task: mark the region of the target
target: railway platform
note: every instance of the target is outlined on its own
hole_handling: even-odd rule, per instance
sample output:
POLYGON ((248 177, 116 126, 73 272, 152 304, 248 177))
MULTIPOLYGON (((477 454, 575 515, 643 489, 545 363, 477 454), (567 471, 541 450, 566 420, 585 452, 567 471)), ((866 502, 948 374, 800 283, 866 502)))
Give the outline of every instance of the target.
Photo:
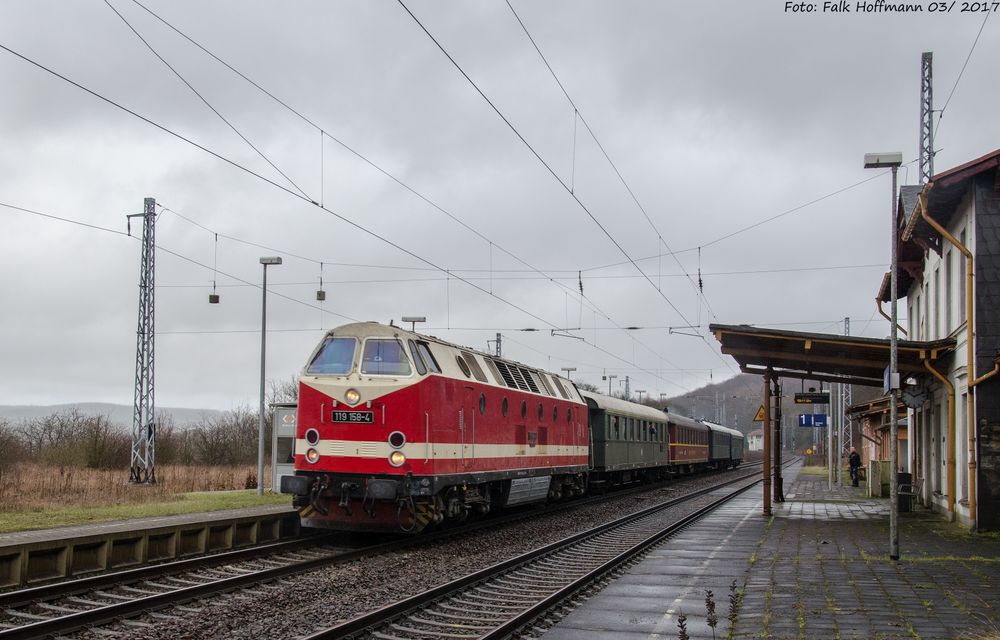
POLYGON ((283 540, 299 534, 299 519, 296 511, 289 505, 272 505, 248 508, 167 516, 148 517, 0 534, 0 589, 31 586, 48 581, 81 576, 105 570, 130 568, 151 562, 166 561, 210 552, 223 551, 283 540))
POLYGON ((925 509, 900 514, 900 561, 889 560, 888 500, 864 497, 864 487, 828 487, 826 476, 806 475, 797 464, 785 471, 786 501, 772 505, 773 518, 763 518, 759 484, 670 539, 555 624, 544 635, 545 640, 581 640, 703 638, 862 638, 867 639, 1000 638, 1000 536, 972 533, 925 509), (705 590, 712 590, 717 621, 714 628, 709 625, 705 590), (738 603, 734 610, 729 602, 733 580, 738 603), (686 637, 677 622, 684 615, 686 637))

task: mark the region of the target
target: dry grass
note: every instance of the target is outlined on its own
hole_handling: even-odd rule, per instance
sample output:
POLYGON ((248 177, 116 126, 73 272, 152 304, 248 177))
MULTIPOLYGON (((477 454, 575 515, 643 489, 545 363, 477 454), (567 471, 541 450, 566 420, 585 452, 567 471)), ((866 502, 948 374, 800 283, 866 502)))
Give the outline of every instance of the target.
MULTIPOLYGON (((128 471, 123 469, 107 470, 72 467, 55 468, 35 463, 24 462, 12 465, 0 471, 0 512, 56 509, 68 506, 80 507, 167 502, 180 499, 182 494, 201 491, 222 491, 247 489, 256 486, 256 466, 238 466, 234 467, 169 465, 157 466, 157 485, 134 485, 128 483, 128 471)), ((265 467, 265 478, 269 477, 269 469, 265 467)))

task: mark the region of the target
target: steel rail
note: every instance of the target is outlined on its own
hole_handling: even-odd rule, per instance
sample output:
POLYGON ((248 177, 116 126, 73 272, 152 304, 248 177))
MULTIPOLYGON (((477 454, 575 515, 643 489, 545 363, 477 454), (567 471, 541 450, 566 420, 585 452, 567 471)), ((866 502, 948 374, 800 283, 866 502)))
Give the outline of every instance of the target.
MULTIPOLYGON (((444 539, 486 527, 553 513, 660 487, 668 483, 658 483, 658 486, 644 485, 616 492, 611 496, 601 496, 580 500, 573 500, 543 512, 526 510, 480 521, 466 526, 340 552, 322 546, 329 536, 320 535, 240 550, 226 552, 99 575, 0 594, 0 610, 10 613, 11 609, 103 589, 136 584, 154 578, 170 578, 193 570, 240 561, 247 561, 302 549, 316 549, 321 556, 290 562, 283 565, 177 588, 60 616, 19 625, 12 628, 0 628, 0 640, 28 639, 72 632, 85 627, 96 626, 212 595, 247 587, 315 569, 444 539)), ((742 476, 695 492, 686 498, 675 499, 663 504, 675 504, 745 479, 747 475, 742 476)), ((654 507, 629 517, 636 517, 654 507)), ((38 616, 24 615, 29 619, 38 616)))

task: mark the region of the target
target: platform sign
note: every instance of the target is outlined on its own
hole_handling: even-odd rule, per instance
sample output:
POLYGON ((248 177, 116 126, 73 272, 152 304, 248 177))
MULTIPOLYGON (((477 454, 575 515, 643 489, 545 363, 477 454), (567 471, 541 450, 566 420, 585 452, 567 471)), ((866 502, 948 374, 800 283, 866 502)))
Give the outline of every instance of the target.
POLYGON ((803 428, 808 427, 828 427, 828 414, 799 414, 798 419, 798 426, 803 428))
POLYGON ((794 400, 795 404, 830 404, 830 395, 829 391, 823 391, 821 392, 803 392, 794 394, 794 400))

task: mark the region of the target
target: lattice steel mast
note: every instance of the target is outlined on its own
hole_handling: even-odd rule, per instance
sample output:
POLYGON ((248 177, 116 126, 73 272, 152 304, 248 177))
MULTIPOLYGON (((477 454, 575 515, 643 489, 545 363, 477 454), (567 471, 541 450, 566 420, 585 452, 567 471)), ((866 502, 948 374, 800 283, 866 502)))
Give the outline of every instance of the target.
POLYGON ((933 142, 933 115, 932 60, 933 56, 932 52, 923 52, 921 62, 921 99, 919 171, 921 185, 929 182, 934 173, 933 166, 934 153, 933 142))
POLYGON ((129 220, 134 217, 143 217, 143 227, 140 278, 139 287, 140 291, 137 335, 132 442, 129 483, 151 484, 156 482, 155 464, 154 381, 154 327, 155 223, 155 198, 144 198, 144 213, 126 216, 129 220))

